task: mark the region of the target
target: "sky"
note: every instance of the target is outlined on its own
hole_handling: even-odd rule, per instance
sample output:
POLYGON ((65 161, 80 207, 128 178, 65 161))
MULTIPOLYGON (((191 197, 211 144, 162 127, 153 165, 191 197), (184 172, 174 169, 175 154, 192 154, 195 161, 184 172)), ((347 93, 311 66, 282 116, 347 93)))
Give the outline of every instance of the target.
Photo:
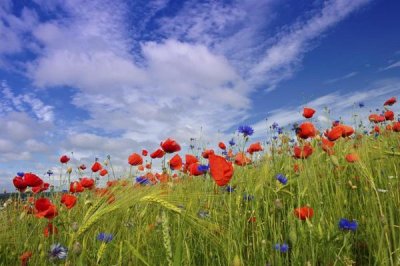
POLYGON ((175 138, 186 152, 192 137, 211 147, 222 141, 228 142, 240 125, 251 125, 255 130, 252 140, 265 139, 269 125, 275 122, 284 127, 301 120, 301 110, 305 105, 316 109, 315 123, 322 127, 328 127, 332 120, 339 119, 351 124, 355 112, 361 118, 367 117, 370 111, 380 107, 386 99, 400 94, 400 37, 398 33, 400 2, 396 0, 326 0, 306 1, 284 0, 223 0, 219 1, 127 0, 27 0, 23 1, 1 0, 0 8, 0 188, 12 189, 12 179, 18 171, 33 172, 41 175, 49 169, 60 171, 59 156, 65 154, 72 157, 71 163, 91 165, 95 157, 103 161, 109 154, 116 169, 122 174, 128 169, 127 158, 132 152, 139 152, 144 148, 153 151, 168 137, 175 138))

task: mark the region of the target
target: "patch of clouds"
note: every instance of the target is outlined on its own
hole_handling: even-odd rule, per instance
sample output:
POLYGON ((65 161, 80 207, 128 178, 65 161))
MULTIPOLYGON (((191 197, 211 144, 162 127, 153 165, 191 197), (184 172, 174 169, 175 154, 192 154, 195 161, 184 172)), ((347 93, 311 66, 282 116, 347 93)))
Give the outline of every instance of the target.
POLYGON ((357 73, 359 72, 354 71, 340 77, 335 78, 327 80, 328 81, 325 81, 326 84, 330 84, 335 83, 339 81, 342 81, 353 77, 359 74, 357 73))

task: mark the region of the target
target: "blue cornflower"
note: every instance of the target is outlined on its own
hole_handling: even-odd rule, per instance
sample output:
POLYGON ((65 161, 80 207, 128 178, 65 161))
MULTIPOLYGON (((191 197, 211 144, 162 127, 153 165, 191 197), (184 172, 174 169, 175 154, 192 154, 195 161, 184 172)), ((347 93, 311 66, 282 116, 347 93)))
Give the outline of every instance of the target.
POLYGON ((204 173, 208 171, 209 170, 209 166, 207 165, 199 165, 197 169, 199 172, 203 172, 204 173))
POLYGON ((226 156, 228 154, 227 151, 222 151, 222 155, 226 156))
POLYGON ((64 259, 67 257, 68 253, 68 249, 60 244, 61 243, 59 243, 51 245, 49 253, 50 260, 61 259, 59 260, 64 259))
POLYGON ((249 194, 244 194, 243 196, 243 200, 248 201, 250 201, 254 199, 254 196, 249 194))
POLYGON ((358 225, 357 221, 353 220, 353 221, 348 220, 344 218, 341 218, 339 222, 339 228, 343 230, 347 230, 355 232, 357 229, 358 225))
POLYGON ((236 145, 235 144, 235 142, 233 138, 229 141, 229 145, 232 146, 236 145))
POLYGON ((230 193, 233 192, 234 192, 235 189, 232 187, 228 185, 229 186, 226 186, 225 190, 230 193))
POLYGON ((142 176, 136 177, 136 182, 142 185, 146 185, 150 184, 150 181, 146 178, 142 176))
POLYGON ((277 136, 273 136, 273 138, 275 141, 278 137, 277 136))
POLYGON ((283 129, 280 127, 279 127, 277 132, 279 133, 277 134, 282 134, 283 133, 283 129))
POLYGON ((281 244, 277 243, 279 244, 275 244, 274 249, 275 247, 275 250, 279 251, 283 253, 284 253, 288 252, 289 248, 288 244, 285 243, 281 244))
POLYGON ((49 174, 49 177, 54 174, 52 170, 48 170, 46 173, 48 176, 49 174))
POLYGON ((101 233, 98 234, 97 239, 102 242, 109 243, 111 240, 112 242, 113 236, 112 234, 109 234, 101 232, 101 233))
POLYGON ((276 175, 275 177, 281 184, 286 185, 288 181, 288 180, 284 175, 280 174, 276 175))
POLYGON ((361 102, 358 104, 360 108, 363 108, 365 106, 363 102, 361 102))
POLYGON ((24 176, 24 172, 19 172, 18 171, 17 176, 22 177, 24 176))
POLYGON ((239 126, 238 131, 240 132, 238 133, 242 133, 244 137, 249 136, 250 136, 254 133, 254 129, 252 127, 245 125, 241 126, 239 126))
POLYGON ((278 128, 279 124, 276 122, 275 122, 271 125, 272 129, 274 129, 278 128))

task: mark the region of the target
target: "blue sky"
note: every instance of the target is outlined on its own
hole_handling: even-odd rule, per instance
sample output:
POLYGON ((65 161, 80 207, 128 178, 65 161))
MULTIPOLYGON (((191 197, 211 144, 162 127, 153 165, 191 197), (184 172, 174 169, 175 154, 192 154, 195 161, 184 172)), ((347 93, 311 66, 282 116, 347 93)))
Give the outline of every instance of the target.
POLYGON ((315 122, 325 128, 332 119, 342 118, 350 123, 352 113, 356 112, 362 117, 366 117, 370 109, 381 107, 386 98, 400 95, 400 37, 398 33, 400 2, 393 0, 356 0, 298 1, 290 0, 190 1, 119 1, 43 0, 21 1, 2 0, 0 5, 0 124, 3 128, 0 134, 0 187, 9 187, 16 171, 33 171, 41 174, 52 168, 57 171, 58 155, 73 153, 74 163, 84 162, 89 166, 95 157, 103 158, 110 153, 120 173, 125 170, 127 155, 143 148, 153 150, 167 137, 174 137, 184 146, 188 146, 190 138, 195 137, 213 145, 221 140, 228 141, 240 124, 250 124, 256 129, 254 139, 265 138, 267 126, 276 121, 284 127, 301 119, 300 112, 302 107, 309 105, 317 110, 315 122), (363 109, 353 107, 360 102, 366 103, 363 109), (330 118, 323 111, 325 106, 330 108, 330 118))

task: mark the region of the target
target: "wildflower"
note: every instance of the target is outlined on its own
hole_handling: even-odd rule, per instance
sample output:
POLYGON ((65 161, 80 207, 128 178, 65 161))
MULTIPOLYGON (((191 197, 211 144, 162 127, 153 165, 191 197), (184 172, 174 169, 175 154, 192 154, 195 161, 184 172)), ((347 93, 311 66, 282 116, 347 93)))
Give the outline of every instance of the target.
POLYGON ((36 175, 31 173, 25 173, 24 176, 24 180, 27 185, 27 186, 32 187, 36 187, 42 185, 43 181, 43 180, 36 175))
POLYGON ((190 164, 188 168, 190 173, 190 175, 197 176, 203 175, 204 173, 198 169, 199 167, 199 163, 193 163, 191 164, 190 164))
POLYGON ((160 145, 163 150, 167 153, 172 153, 180 151, 181 149, 180 145, 174 140, 169 138, 168 139, 161 143, 160 145))
POLYGON ((315 137, 316 133, 316 129, 314 125, 310 122, 304 122, 298 127, 297 134, 300 138, 304 139, 311 138, 315 137))
POLYGON ((61 260, 66 258, 68 254, 68 249, 60 244, 61 243, 59 243, 51 245, 49 253, 50 260, 54 260, 58 259, 61 260))
POLYGON ((256 142, 256 143, 251 144, 247 150, 248 153, 253 154, 255 152, 263 151, 263 147, 261 146, 260 142, 256 142))
POLYGON ((107 243, 109 243, 111 240, 112 242, 113 236, 112 234, 109 234, 101 232, 101 233, 98 234, 97 239, 102 242, 107 243))
POLYGON ((24 177, 24 172, 19 172, 18 171, 17 176, 22 177, 24 177))
POLYGON ((305 107, 303 110, 303 117, 308 118, 306 119, 311 118, 312 118, 315 112, 315 110, 311 108, 305 107))
POLYGON ((231 186, 227 185, 229 186, 226 186, 225 190, 230 193, 235 191, 235 188, 231 186))
POLYGON ((178 154, 174 155, 171 159, 170 158, 169 165, 172 170, 180 170, 182 167, 183 163, 182 162, 182 158, 178 155, 180 154, 178 154))
POLYGON ((309 143, 308 143, 301 147, 300 147, 296 145, 294 148, 294 157, 297 158, 305 159, 309 157, 313 152, 313 149, 309 143))
POLYGON ((347 154, 345 158, 347 162, 352 163, 359 161, 359 158, 357 154, 355 153, 350 153, 352 154, 347 154))
POLYGON ((277 131, 278 134, 282 134, 283 132, 283 130, 280 126, 277 131))
POLYGON ((233 138, 229 141, 229 145, 232 146, 236 145, 235 144, 235 142, 233 138))
POLYGON ((271 125, 272 129, 275 129, 279 127, 279 124, 276 122, 275 122, 271 125))
POLYGON ((358 104, 360 108, 363 108, 365 106, 363 102, 361 102, 358 104))
POLYGON ((108 171, 106 169, 102 169, 99 174, 100 176, 104 176, 108 174, 108 171))
POLYGON ((136 153, 132 153, 128 158, 128 163, 132 166, 137 166, 142 164, 143 163, 143 159, 140 155, 136 153))
POLYGON ((305 220, 313 217, 314 212, 312 208, 306 207, 302 207, 300 208, 296 208, 294 211, 295 216, 302 220, 305 220))
POLYGON ((288 244, 284 243, 282 245, 278 243, 279 244, 275 244, 274 249, 283 253, 284 253, 288 252, 289 248, 288 244))
POLYGON ((393 124, 392 128, 394 132, 400 132, 400 122, 397 122, 393 124))
POLYGON ((70 183, 70 187, 69 191, 72 193, 76 193, 83 192, 84 190, 84 188, 80 182, 76 181, 70 183))
POLYGON ((48 237, 53 234, 57 234, 58 233, 58 229, 51 223, 48 223, 48 224, 45 228, 43 232, 45 237, 48 237))
POLYGON ((158 149, 151 154, 150 157, 153 159, 158 158, 162 158, 164 156, 165 152, 160 148, 158 149))
POLYGON ((23 253, 20 257, 21 262, 21 266, 27 266, 28 264, 29 259, 32 257, 33 253, 29 251, 27 251, 23 253))
POLYGON ((77 255, 79 255, 80 254, 82 250, 82 246, 79 242, 75 242, 73 245, 72 250, 73 253, 77 255))
POLYGON ((207 149, 203 151, 202 156, 203 158, 208 159, 210 155, 215 154, 214 150, 212 149, 207 149))
POLYGON ((225 150, 226 149, 226 145, 222 142, 218 142, 220 143, 218 145, 220 149, 225 150))
POLYGON ((65 205, 68 208, 66 209, 70 209, 75 206, 77 200, 76 196, 69 194, 63 194, 61 198, 61 203, 65 205))
POLYGON ((245 125, 241 126, 240 125, 238 129, 239 133, 242 133, 244 137, 250 136, 254 133, 254 129, 252 127, 245 125))
POLYGON ((210 166, 208 165, 198 165, 198 171, 205 173, 209 170, 210 166))
POLYGON ((391 97, 391 98, 386 101, 385 100, 384 106, 389 105, 391 106, 392 105, 397 102, 397 101, 396 97, 391 97))
POLYGON ((357 229, 358 225, 357 221, 353 220, 353 221, 348 220, 344 218, 341 218, 339 222, 339 228, 342 230, 347 230, 355 232, 357 229))
POLYGON ((254 200, 254 196, 249 194, 246 194, 246 192, 243 196, 243 200, 246 201, 250 201, 254 200))
POLYGON ((91 189, 95 186, 94 185, 95 182, 93 178, 82 177, 84 178, 81 178, 80 183, 79 181, 80 185, 84 188, 91 189))
POLYGON ((150 183, 150 182, 146 177, 142 176, 138 177, 135 178, 137 179, 135 179, 138 184, 143 185, 149 185, 150 183))
POLYGON ((288 180, 284 175, 280 174, 276 175, 275 177, 281 184, 286 185, 288 180))
POLYGON ((245 156, 246 155, 242 152, 241 152, 237 154, 236 153, 235 160, 235 164, 240 166, 244 166, 250 163, 251 163, 251 159, 245 156))
POLYGON ((191 164, 199 162, 198 161, 197 157, 194 157, 196 156, 190 154, 186 154, 185 157, 185 168, 188 168, 191 164))
POLYGON ((394 112, 390 110, 389 110, 385 112, 384 115, 385 119, 388 120, 393 121, 394 119, 394 112))
POLYGON ((13 183, 15 187, 18 191, 23 192, 26 190, 27 186, 28 186, 23 178, 19 176, 16 176, 15 178, 14 176, 13 183))
POLYGON ((43 191, 47 190, 49 187, 49 183, 42 183, 41 185, 36 187, 32 187, 32 191, 35 195, 36 194, 43 191))
POLYGON ((60 162, 63 164, 67 163, 70 159, 68 156, 64 155, 60 157, 60 162))
POLYGON ((79 167, 80 170, 85 170, 86 169, 86 165, 85 164, 81 164, 79 167))
POLYGON ((142 151, 142 156, 147 156, 148 155, 148 151, 144 149, 142 151))
POLYGON ((100 163, 96 161, 92 166, 91 168, 92 172, 97 172, 102 169, 102 167, 100 163))
POLYGON ((212 155, 209 159, 210 169, 210 173, 212 177, 217 184, 219 186, 223 186, 227 184, 231 179, 233 175, 234 170, 233 169, 232 163, 229 162, 224 158, 220 156, 216 155, 212 155))
POLYGON ((56 208, 56 206, 52 204, 50 200, 46 198, 40 198, 35 201, 36 216, 40 218, 44 218, 51 219, 58 215, 56 208))

